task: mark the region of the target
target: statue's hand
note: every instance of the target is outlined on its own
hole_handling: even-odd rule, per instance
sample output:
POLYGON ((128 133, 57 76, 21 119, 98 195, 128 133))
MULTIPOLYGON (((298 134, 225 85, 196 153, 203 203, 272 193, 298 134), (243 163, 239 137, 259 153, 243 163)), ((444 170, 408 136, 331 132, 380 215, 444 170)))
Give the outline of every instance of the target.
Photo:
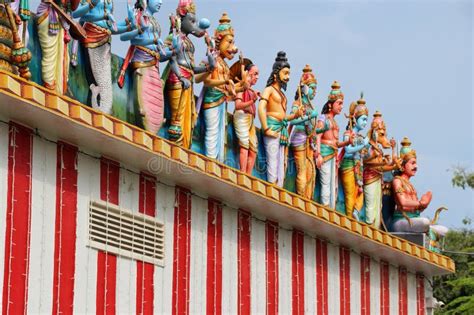
POLYGON ((209 49, 208 49, 207 53, 208 61, 209 66, 211 70, 214 70, 216 65, 215 57, 213 55, 209 49))
POLYGON ((134 26, 138 24, 137 23, 135 17, 134 10, 133 6, 129 3, 127 3, 127 18, 130 23, 132 27, 136 27, 134 26))
POLYGON ((267 128, 264 132, 265 135, 273 138, 278 138, 279 136, 279 134, 278 133, 274 131, 269 128, 267 128))
POLYGON ((423 195, 420 200, 420 203, 423 208, 423 210, 427 208, 430 203, 432 199, 432 193, 433 192, 429 191, 423 195))
POLYGON ((363 143, 364 147, 368 146, 369 142, 370 141, 368 137, 364 137, 363 139, 363 143))
POLYGON ((390 140, 390 145, 392 149, 395 148, 396 144, 396 140, 393 138, 391 139, 390 140))
POLYGON ((106 18, 111 22, 112 28, 115 31, 119 30, 117 28, 117 26, 116 21, 114 17, 111 13, 107 13, 106 18))
POLYGON ((318 169, 320 169, 324 161, 322 156, 319 154, 317 154, 316 161, 316 165, 318 169))
POLYGON ((190 80, 186 78, 182 77, 179 78, 179 79, 183 87, 183 89, 187 89, 190 88, 191 84, 190 80))

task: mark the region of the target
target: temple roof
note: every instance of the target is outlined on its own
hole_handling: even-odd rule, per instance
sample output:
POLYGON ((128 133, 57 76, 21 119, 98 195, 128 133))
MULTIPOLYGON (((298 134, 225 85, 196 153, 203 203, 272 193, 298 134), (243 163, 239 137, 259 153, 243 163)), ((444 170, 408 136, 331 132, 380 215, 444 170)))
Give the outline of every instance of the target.
POLYGON ((92 154, 109 157, 136 169, 147 170, 151 160, 159 166, 154 174, 160 181, 188 188, 196 193, 220 200, 234 207, 247 210, 256 216, 276 221, 283 226, 300 229, 307 233, 381 260, 404 266, 415 272, 420 272, 428 276, 440 275, 456 271, 454 262, 448 257, 429 251, 425 248, 355 220, 336 211, 247 174, 195 152, 188 150, 121 120, 97 111, 68 97, 56 94, 32 82, 6 72, 0 72, 0 118, 5 121, 12 120, 38 129, 40 133, 56 139, 71 143, 92 154))

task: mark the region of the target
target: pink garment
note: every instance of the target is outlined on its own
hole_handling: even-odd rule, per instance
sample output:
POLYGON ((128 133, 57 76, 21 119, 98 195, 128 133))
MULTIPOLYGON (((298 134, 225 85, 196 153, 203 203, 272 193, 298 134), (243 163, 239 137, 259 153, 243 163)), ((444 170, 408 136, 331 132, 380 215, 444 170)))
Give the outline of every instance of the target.
MULTIPOLYGON (((140 84, 140 90, 137 89, 138 96, 137 98, 141 113, 143 117, 143 124, 146 130, 152 132, 153 134, 157 134, 163 122, 164 108, 164 103, 162 83, 159 72, 156 66, 149 67, 136 69, 136 71, 141 73, 140 84)), ((136 76, 140 78, 140 75, 136 76)))

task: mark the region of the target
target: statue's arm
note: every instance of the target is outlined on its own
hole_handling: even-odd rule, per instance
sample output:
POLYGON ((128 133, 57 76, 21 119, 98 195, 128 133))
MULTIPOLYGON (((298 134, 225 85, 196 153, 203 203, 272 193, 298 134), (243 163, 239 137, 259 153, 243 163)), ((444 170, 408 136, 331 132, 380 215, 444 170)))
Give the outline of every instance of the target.
POLYGON ((72 12, 72 17, 75 18, 79 18, 83 16, 89 12, 97 3, 94 4, 94 2, 99 2, 97 1, 92 1, 90 2, 86 1, 82 1, 80 5, 72 12))
POLYGON ((422 209, 422 205, 418 200, 414 200, 410 198, 409 199, 403 189, 400 179, 395 178, 392 183, 392 187, 394 192, 397 203, 402 209, 400 210, 411 212, 417 211, 422 209))
POLYGON ((240 92, 236 94, 235 101, 235 110, 242 110, 250 106, 254 103, 254 100, 250 100, 245 102, 242 98, 243 98, 243 92, 240 92))
POLYGON ((268 128, 266 113, 266 109, 268 104, 268 101, 271 96, 270 88, 266 88, 263 92, 258 107, 258 111, 259 117, 263 131, 265 132, 268 128))
POLYGON ((178 62, 176 56, 173 55, 170 60, 170 68, 173 73, 179 78, 181 77, 181 70, 180 70, 178 62))
MULTIPOLYGON (((140 35, 138 30, 136 29, 131 31, 123 33, 120 37, 121 41, 128 41, 134 39, 135 39, 135 42, 139 42, 142 40, 140 39, 136 39, 136 37, 140 35)), ((141 44, 136 43, 138 44, 133 43, 133 44, 138 45, 143 45, 141 44)))
POLYGON ((219 87, 223 86, 227 84, 228 80, 214 79, 210 78, 210 76, 207 76, 204 80, 204 85, 207 87, 219 87))
MULTIPOLYGON (((308 114, 301 116, 298 118, 291 120, 290 124, 293 125, 297 125, 305 122, 314 118, 317 118, 318 115, 316 110, 312 110, 310 114, 308 114)), ((297 109, 296 105, 295 107, 294 105, 292 110, 294 113, 297 109)))
MULTIPOLYGON (((349 143, 349 144, 345 146, 345 152, 349 154, 353 154, 358 152, 362 150, 366 145, 364 143, 357 145, 355 145, 351 143, 349 143)), ((344 135, 343 140, 346 141, 350 141, 350 135, 346 132, 344 135)))

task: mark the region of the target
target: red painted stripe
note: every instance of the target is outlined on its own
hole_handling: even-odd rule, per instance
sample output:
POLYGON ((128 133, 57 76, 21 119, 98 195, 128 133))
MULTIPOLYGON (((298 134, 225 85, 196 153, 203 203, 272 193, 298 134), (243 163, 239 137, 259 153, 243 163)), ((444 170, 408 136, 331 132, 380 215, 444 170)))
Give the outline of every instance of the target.
MULTIPOLYGON (((137 314, 153 314, 154 310, 154 265, 147 262, 137 261, 137 283, 136 306, 136 310, 137 314)), ((144 174, 140 174, 139 185, 139 212, 152 217, 155 217, 156 201, 156 191, 155 178, 144 174)))
POLYGON ((9 132, 8 165, 8 182, 7 205, 4 272, 3 295, 3 314, 25 314, 28 294, 29 249, 30 239, 31 209, 31 184, 33 139, 31 130, 15 123, 10 123, 9 132))
POLYGON ((400 267, 399 270, 399 314, 402 315, 408 315, 408 311, 407 286, 407 271, 404 267, 400 267))
POLYGON ((173 262, 173 286, 172 301, 173 305, 172 310, 172 314, 189 314, 189 308, 190 284, 189 278, 190 274, 190 258, 191 250, 190 246, 191 234, 191 195, 189 191, 183 188, 176 187, 175 193, 176 195, 176 203, 174 219, 174 244, 173 253, 174 257, 173 262))
POLYGON ((251 217, 249 213, 242 210, 240 210, 238 214, 238 286, 239 284, 238 293, 238 315, 249 315, 251 312, 251 238, 250 231, 251 217))
POLYGON ((425 315, 425 288, 424 284, 425 280, 424 281, 424 276, 420 274, 418 274, 416 278, 417 286, 417 315, 425 315))
POLYGON ((304 314, 304 235, 301 231, 293 230, 292 241, 292 314, 304 314))
POLYGON ((208 201, 208 221, 207 244, 207 289, 206 310, 207 314, 221 314, 222 310, 222 208, 221 204, 217 201, 210 199, 208 201))
POLYGON ((380 299, 381 303, 380 312, 381 315, 389 315, 390 311, 390 300, 389 281, 390 277, 389 276, 389 265, 386 261, 381 261, 380 264, 380 299))
MULTIPOLYGON (((100 251, 98 252, 97 275, 96 310, 96 314, 115 314, 116 308, 116 278, 117 260, 116 255, 100 251)), ((112 204, 118 205, 119 201, 119 183, 120 167, 118 163, 104 158, 102 158, 100 164, 100 192, 101 200, 109 202, 112 204)))
POLYGON ((317 315, 328 315, 328 279, 327 256, 327 242, 326 242, 317 238, 316 243, 316 281, 317 290, 316 294, 317 306, 317 315))
POLYGON ((339 249, 339 257, 340 265, 339 263, 340 271, 339 269, 340 279, 340 297, 341 301, 340 306, 340 315, 350 315, 350 250, 341 246, 339 249))
POLYGON ((370 265, 371 261, 369 256, 361 255, 361 262, 360 260, 361 268, 361 315, 370 315, 370 265))
POLYGON ((56 190, 56 202, 55 235, 53 293, 53 314, 73 314, 74 291, 75 258, 76 232, 77 202, 77 181, 78 177, 77 164, 77 148, 73 146, 60 142, 57 146, 56 190))
POLYGON ((267 302, 266 310, 268 315, 273 315, 278 314, 278 299, 279 293, 278 276, 279 278, 278 271, 279 266, 278 261, 278 224, 274 222, 268 221, 266 223, 266 292, 267 302))

